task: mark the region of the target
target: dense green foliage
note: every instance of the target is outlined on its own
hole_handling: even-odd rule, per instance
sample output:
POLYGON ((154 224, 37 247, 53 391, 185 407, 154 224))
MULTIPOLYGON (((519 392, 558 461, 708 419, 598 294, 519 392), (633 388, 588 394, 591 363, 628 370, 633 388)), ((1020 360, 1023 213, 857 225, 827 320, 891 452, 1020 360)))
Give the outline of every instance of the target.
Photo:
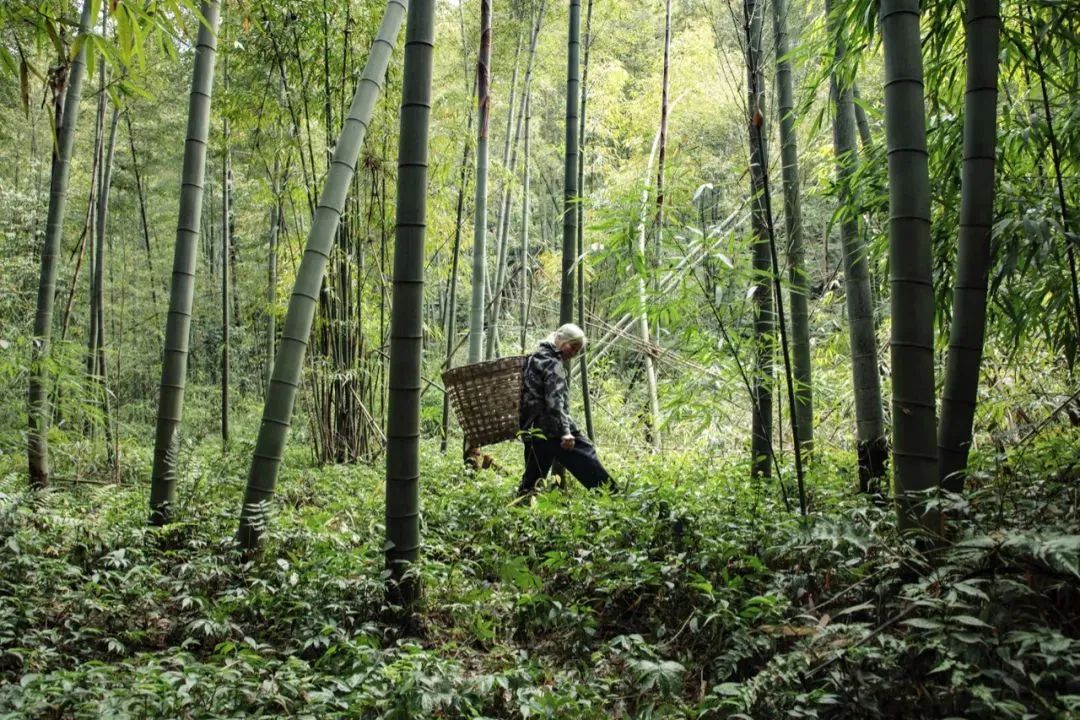
POLYGON ((376 41, 385 0, 0 0, 0 717, 303 717, 1080 718, 1080 513, 1076 352, 1079 345, 1080 31, 1067 0, 834 0, 776 5, 777 0, 413 1, 402 42, 376 41), (520 445, 493 448, 498 471, 465 472, 458 427, 447 419, 440 371, 472 357, 533 345, 563 318, 579 320, 591 342, 571 381, 574 415, 591 398, 590 432, 623 492, 586 494, 577 485, 514 504, 520 445), (798 412, 814 437, 805 477, 795 478, 782 308, 791 311, 795 379, 812 377, 798 412), (173 524, 146 527, 156 416, 167 416, 157 458, 173 524), (969 466, 939 493, 935 429, 969 466), (888 495, 860 495, 862 489, 900 490, 909 524, 944 530, 935 539, 902 533, 888 495), (482 3, 491 9, 490 86, 476 83, 482 3), (175 403, 157 402, 163 357, 185 353, 164 381, 175 403), (243 532, 246 554, 234 542, 246 472, 250 484, 243 532), (499 153, 478 173, 478 130, 499 153), (191 89, 196 130, 184 135, 191 89), (210 43, 221 73, 207 72, 210 43))
POLYGON ((22 471, 6 471, 0 487, 0 583, 6 599, 0 612, 0 715, 7 717, 224 717, 288 715, 303 717, 730 717, 906 717, 917 702, 922 717, 1069 717, 1080 709, 1077 469, 1068 447, 1080 437, 1057 432, 1009 456, 989 458, 977 493, 956 508, 958 543, 938 558, 925 557, 898 539, 892 514, 852 498, 827 457, 814 467, 813 517, 802 523, 736 474, 687 461, 618 468, 627 492, 609 499, 574 491, 541 494, 531 508, 509 505, 515 480, 486 473, 473 477, 427 449, 424 454, 425 496, 424 625, 420 637, 401 637, 382 606, 381 474, 361 467, 310 468, 299 452, 291 454, 264 558, 242 565, 231 540, 248 447, 222 458, 213 437, 187 455, 185 521, 160 530, 145 527, 144 490, 139 485, 66 487, 37 497, 26 492, 22 471))

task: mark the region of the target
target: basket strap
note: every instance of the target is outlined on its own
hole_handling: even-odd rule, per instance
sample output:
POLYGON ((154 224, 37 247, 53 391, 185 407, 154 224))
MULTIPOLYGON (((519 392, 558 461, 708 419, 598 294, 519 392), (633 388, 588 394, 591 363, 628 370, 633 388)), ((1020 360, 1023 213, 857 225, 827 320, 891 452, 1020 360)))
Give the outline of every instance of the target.
MULTIPOLYGON (((520 411, 524 403, 524 395, 526 388, 525 379, 531 363, 535 357, 535 353, 526 354, 526 359, 522 367, 521 376, 521 387, 519 397, 519 423, 521 422, 520 411)), ((530 422, 533 418, 529 418, 530 422)))

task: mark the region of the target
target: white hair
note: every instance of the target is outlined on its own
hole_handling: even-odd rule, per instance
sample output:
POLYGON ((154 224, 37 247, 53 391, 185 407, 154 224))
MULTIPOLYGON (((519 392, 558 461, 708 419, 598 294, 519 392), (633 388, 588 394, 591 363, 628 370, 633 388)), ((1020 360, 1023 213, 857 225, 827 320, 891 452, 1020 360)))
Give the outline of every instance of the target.
POLYGON ((578 325, 572 323, 568 323, 561 326, 550 335, 546 339, 557 348, 567 343, 584 347, 586 339, 584 332, 578 325))

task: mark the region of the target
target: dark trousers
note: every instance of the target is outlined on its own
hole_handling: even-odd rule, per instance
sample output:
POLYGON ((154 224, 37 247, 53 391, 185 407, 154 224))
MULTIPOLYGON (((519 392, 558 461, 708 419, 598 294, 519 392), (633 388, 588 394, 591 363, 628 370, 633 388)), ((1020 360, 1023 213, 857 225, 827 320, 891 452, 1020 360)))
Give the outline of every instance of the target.
POLYGON ((524 442, 525 469, 518 490, 519 495, 532 492, 539 479, 547 475, 556 458, 587 488, 592 489, 603 485, 608 486, 614 491, 616 487, 608 473, 599 461, 595 448, 587 438, 578 431, 574 431, 575 446, 571 450, 562 449, 559 439, 529 439, 524 442))

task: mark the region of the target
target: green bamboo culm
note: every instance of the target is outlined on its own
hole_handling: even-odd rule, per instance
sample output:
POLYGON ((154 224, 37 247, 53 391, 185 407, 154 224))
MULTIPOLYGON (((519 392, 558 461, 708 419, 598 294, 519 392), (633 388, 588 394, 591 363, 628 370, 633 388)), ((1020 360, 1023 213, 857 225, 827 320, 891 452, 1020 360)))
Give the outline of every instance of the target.
POLYGON ((231 204, 232 178, 228 123, 227 117, 223 122, 223 131, 224 141, 222 175, 222 241, 221 264, 222 277, 221 292, 222 349, 221 364, 221 416, 220 421, 223 452, 227 449, 230 436, 229 410, 230 406, 230 331, 232 322, 230 296, 231 285, 230 270, 230 261, 232 242, 232 213, 231 204))
POLYGON ((527 337, 530 282, 529 238, 530 216, 530 154, 531 150, 530 135, 531 113, 531 88, 526 87, 524 132, 522 205, 520 249, 521 260, 520 327, 520 354, 525 354, 527 350, 527 337))
MULTIPOLYGON (((513 168, 511 164, 511 145, 515 157, 518 138, 513 135, 515 112, 515 97, 518 87, 519 62, 523 35, 519 32, 513 61, 507 109, 507 116, 501 165, 503 176, 502 185, 495 224, 495 258, 494 279, 490 282, 492 310, 487 320, 489 327, 484 339, 484 360, 490 360, 497 356, 499 343, 498 320, 500 316, 500 302, 505 275, 507 248, 506 224, 510 210, 509 197, 509 180, 513 175, 513 168)), ((520 122, 516 127, 520 131, 520 122)))
MULTIPOLYGON (((584 56, 582 70, 579 117, 577 185, 580 194, 584 196, 586 110, 588 89, 589 52, 592 40, 591 27, 593 0, 588 0, 587 4, 584 40, 584 56)), ((595 435, 588 377, 588 359, 587 350, 583 347, 578 356, 581 385, 582 403, 585 419, 587 437, 595 442, 595 435)), ((585 309, 584 267, 576 272, 577 296, 577 325, 586 330, 585 309)), ((583 230, 584 224, 584 203, 580 201, 577 205, 576 232, 576 249, 577 257, 584 258, 585 254, 583 230)), ((658 436, 658 432, 654 431, 654 437, 658 436)))
POLYGON ((752 456, 751 477, 771 477, 773 461, 772 439, 773 429, 772 399, 776 325, 771 278, 772 268, 765 202, 767 151, 762 134, 757 132, 756 124, 761 122, 764 111, 764 76, 762 58, 762 32, 764 5, 755 0, 744 0, 744 15, 746 25, 750 162, 750 188, 752 207, 752 265, 754 273, 754 311, 755 367, 753 378, 753 392, 751 452, 752 456))
POLYGON ((891 343, 894 486, 901 529, 919 529, 933 533, 939 530, 939 515, 922 504, 926 491, 938 485, 933 342, 934 305, 930 224, 929 170, 926 140, 919 0, 881 0, 880 22, 884 51, 885 124, 887 148, 890 216, 889 221, 889 252, 891 299, 891 343))
POLYGON ((831 34, 836 35, 835 68, 830 79, 830 97, 834 108, 833 135, 838 193, 842 216, 840 225, 845 281, 845 296, 852 360, 852 373, 856 423, 857 461, 860 491, 865 492, 877 491, 887 469, 888 445, 885 429, 867 245, 859 228, 859 220, 851 187, 857 164, 856 123, 851 83, 841 77, 846 51, 839 18, 832 11, 832 3, 826 2, 831 34))
POLYGON ((806 271, 802 221, 797 140, 795 126, 794 97, 791 64, 789 59, 788 0, 772 0, 776 62, 777 109, 781 147, 784 213, 789 271, 793 369, 796 385, 796 417, 800 442, 805 450, 810 451, 813 445, 813 405, 808 303, 809 289, 809 276, 806 271))
POLYGON ((477 63, 478 131, 476 151, 476 176, 474 214, 474 234, 468 363, 477 363, 483 359, 483 343, 485 299, 487 216, 487 183, 489 162, 488 137, 490 114, 491 7, 491 0, 480 0, 481 22, 480 49, 477 63))
MULTIPOLYGON (((515 177, 519 144, 521 137, 527 99, 531 84, 539 34, 542 27, 547 0, 541 0, 536 11, 536 19, 532 26, 524 79, 511 142, 510 125, 508 121, 507 134, 509 153, 509 161, 504 151, 504 164, 507 180, 503 185, 501 198, 497 241, 498 253, 491 318, 490 322, 491 332, 486 339, 487 346, 484 354, 489 359, 499 356, 499 325, 498 320, 502 315, 502 303, 509 281, 506 276, 507 270, 507 254, 509 250, 509 233, 512 199, 512 183, 511 178, 515 177)), ((513 93, 511 93, 511 105, 513 102, 513 93)))
POLYGON ((999 0, 968 0, 965 16, 967 67, 964 119, 963 159, 957 265, 950 333, 938 435, 940 483, 949 491, 962 491, 976 405, 980 365, 985 332, 987 286, 991 255, 991 235, 994 205, 998 64, 1000 20, 999 0))
POLYGON ((54 303, 71 158, 86 66, 87 48, 85 38, 90 33, 94 23, 92 0, 85 0, 81 13, 78 35, 75 41, 78 48, 68 70, 66 91, 55 96, 56 139, 51 162, 50 193, 46 229, 41 254, 41 267, 35 320, 28 394, 28 465, 30 486, 35 489, 45 488, 49 482, 48 437, 49 405, 45 362, 49 354, 54 303))
POLYGON ((373 43, 341 132, 337 139, 333 157, 312 223, 286 314, 251 464, 241 513, 238 541, 246 552, 258 549, 263 531, 266 506, 273 495, 292 415, 321 285, 358 159, 375 105, 382 91, 387 69, 407 7, 405 0, 389 0, 379 30, 373 43))
POLYGON ((405 50, 399 137, 395 248, 393 271, 393 300, 390 333, 385 522, 386 528, 385 561, 390 574, 387 587, 389 600, 410 609, 419 597, 421 587, 418 576, 407 571, 419 557, 419 456, 424 250, 425 246, 428 146, 435 25, 434 0, 413 0, 409 13, 405 50))
POLYGON ((580 98, 579 64, 580 48, 580 0, 570 0, 568 42, 566 104, 564 189, 562 271, 560 291, 559 325, 573 322, 574 284, 574 270, 576 243, 577 213, 575 209, 579 193, 577 181, 578 165, 579 102, 580 98))
POLYGON ((218 0, 203 2, 201 9, 202 19, 197 36, 189 104, 181 183, 179 210, 165 338, 156 427, 150 498, 150 524, 160 526, 169 523, 176 498, 178 435, 182 416, 189 349, 189 337, 195 285, 195 274, 202 213, 206 159, 220 7, 218 0))
POLYGON ((852 93, 854 104, 854 111, 861 147, 865 151, 870 150, 873 145, 873 140, 867 116, 857 83, 852 82, 852 93))

